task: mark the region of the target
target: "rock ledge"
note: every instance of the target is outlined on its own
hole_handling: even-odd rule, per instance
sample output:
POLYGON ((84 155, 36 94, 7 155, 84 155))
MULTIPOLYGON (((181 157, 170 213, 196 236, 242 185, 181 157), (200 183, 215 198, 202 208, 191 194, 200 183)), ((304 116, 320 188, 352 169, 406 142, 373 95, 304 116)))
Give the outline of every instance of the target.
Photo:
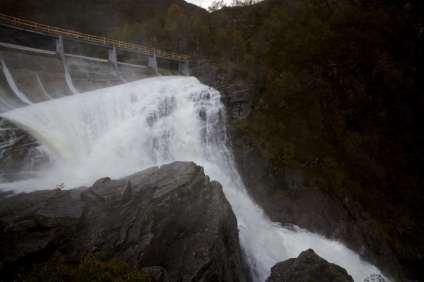
POLYGON ((135 268, 159 268, 166 272, 161 281, 244 281, 242 267, 236 219, 229 204, 225 198, 220 184, 209 180, 202 168, 193 163, 178 162, 160 167, 154 167, 119 180, 107 178, 100 179, 91 187, 64 191, 60 190, 42 191, 18 195, 0 200, 0 277, 13 279, 18 274, 28 270, 36 263, 43 263, 55 257, 61 257, 68 261, 74 261, 87 254, 106 253, 115 258, 123 260, 135 268))

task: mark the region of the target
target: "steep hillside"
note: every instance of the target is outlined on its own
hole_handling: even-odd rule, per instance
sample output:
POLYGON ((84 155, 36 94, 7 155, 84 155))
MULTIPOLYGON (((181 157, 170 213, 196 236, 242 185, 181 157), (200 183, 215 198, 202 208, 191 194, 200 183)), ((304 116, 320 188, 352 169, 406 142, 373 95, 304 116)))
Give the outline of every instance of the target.
POLYGON ((3 0, 0 4, 0 12, 10 15, 30 19, 44 23, 85 32, 89 32, 99 34, 107 34, 115 28, 127 24, 138 24, 165 13, 170 5, 174 4, 183 8, 188 14, 197 13, 205 13, 207 12, 198 7, 181 0, 144 0, 140 1, 128 0, 85 1, 81 0, 73 1, 35 0, 24 0, 20 1, 8 0, 3 0))
MULTIPOLYGON (((273 164, 270 173, 280 179, 294 173, 298 185, 308 190, 319 189, 346 207, 358 228, 368 239, 366 245, 387 257, 387 253, 376 245, 386 244, 391 249, 409 278, 424 279, 421 267, 424 247, 422 195, 421 190, 423 186, 422 167, 424 156, 422 124, 424 120, 422 109, 424 105, 422 77, 423 73, 423 22, 419 16, 422 3, 377 1, 372 4, 354 4, 350 1, 269 1, 257 7, 224 10, 213 15, 216 30, 214 46, 209 52, 220 66, 233 62, 233 72, 223 66, 219 71, 234 80, 246 78, 253 87, 254 96, 252 112, 247 119, 234 123, 243 133, 249 135, 264 157, 273 164), (223 51, 224 42, 228 47, 223 51)), ((261 200, 273 203, 267 211, 277 220, 285 218, 283 204, 292 192, 285 187, 278 186, 261 200)), ((328 231, 328 227, 317 228, 312 221, 305 226, 328 231)))

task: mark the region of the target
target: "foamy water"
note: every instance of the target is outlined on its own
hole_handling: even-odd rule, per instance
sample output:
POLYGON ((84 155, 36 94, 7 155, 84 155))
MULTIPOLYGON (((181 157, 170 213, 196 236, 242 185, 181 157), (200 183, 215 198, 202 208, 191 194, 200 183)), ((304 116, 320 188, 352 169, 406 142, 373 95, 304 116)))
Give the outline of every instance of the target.
POLYGON ((302 251, 311 248, 324 258, 345 268, 356 281, 361 281, 368 276, 375 273, 382 274, 376 267, 364 261, 356 254, 341 244, 300 229, 290 230, 270 221, 248 195, 241 179, 235 167, 231 151, 228 145, 225 127, 225 115, 219 92, 200 83, 197 79, 190 77, 160 77, 146 79, 122 85, 34 104, 7 112, 0 115, 28 132, 40 142, 41 148, 50 157, 50 165, 33 179, 11 183, 0 183, 0 189, 20 192, 54 188, 63 182, 68 188, 91 184, 98 178, 108 176, 114 178, 119 178, 149 167, 176 161, 194 161, 205 168, 205 172, 213 179, 220 182, 237 218, 241 244, 250 266, 255 281, 265 281, 270 272, 270 268, 277 262, 298 256, 302 251))

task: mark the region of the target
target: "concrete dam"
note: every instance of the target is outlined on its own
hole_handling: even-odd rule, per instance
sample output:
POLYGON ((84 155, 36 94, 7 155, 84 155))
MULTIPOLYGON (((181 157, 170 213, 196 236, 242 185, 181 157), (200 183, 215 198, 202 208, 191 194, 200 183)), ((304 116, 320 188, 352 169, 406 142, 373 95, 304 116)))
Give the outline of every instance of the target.
MULTIPOLYGON (((139 45, 62 29, 22 19, 0 14, 0 114, 34 104, 127 83, 150 77, 165 75, 189 75, 188 56, 165 51, 139 45)), ((38 143, 30 134, 13 124, 0 117, 0 182, 26 178, 31 177, 40 165, 46 161, 46 157, 36 149, 38 143)))
POLYGON ((1 64, 0 83, 0 113, 9 110, 26 105, 60 97, 81 93, 163 74, 189 74, 188 63, 188 57, 186 56, 102 37, 70 31, 0 14, 0 60, 1 64))

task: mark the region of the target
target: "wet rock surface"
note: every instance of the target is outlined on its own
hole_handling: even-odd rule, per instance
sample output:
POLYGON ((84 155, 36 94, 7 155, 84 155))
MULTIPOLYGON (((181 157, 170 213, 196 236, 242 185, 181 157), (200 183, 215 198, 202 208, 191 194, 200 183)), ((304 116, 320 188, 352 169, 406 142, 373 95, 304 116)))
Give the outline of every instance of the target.
POLYGON ((352 278, 345 269, 335 264, 330 263, 318 256, 313 250, 309 249, 309 250, 302 252, 297 258, 293 258, 277 264, 272 268, 270 277, 267 280, 267 282, 303 282, 310 281, 333 282, 353 282, 352 278))
POLYGON ((42 165, 48 161, 48 157, 39 150, 38 149, 39 145, 35 139, 25 132, 4 119, 0 118, 0 182, 12 181, 18 179, 24 179, 29 177, 35 172, 42 167, 42 165))
POLYGON ((236 220, 229 204, 225 198, 219 183, 210 181, 201 168, 193 163, 178 162, 160 167, 154 167, 119 180, 107 178, 100 179, 91 187, 64 191, 58 190, 42 191, 0 198, 0 277, 11 278, 38 263, 42 263, 54 257, 60 257, 68 261, 77 260, 86 254, 107 253, 149 273, 159 281, 244 281, 236 220))

